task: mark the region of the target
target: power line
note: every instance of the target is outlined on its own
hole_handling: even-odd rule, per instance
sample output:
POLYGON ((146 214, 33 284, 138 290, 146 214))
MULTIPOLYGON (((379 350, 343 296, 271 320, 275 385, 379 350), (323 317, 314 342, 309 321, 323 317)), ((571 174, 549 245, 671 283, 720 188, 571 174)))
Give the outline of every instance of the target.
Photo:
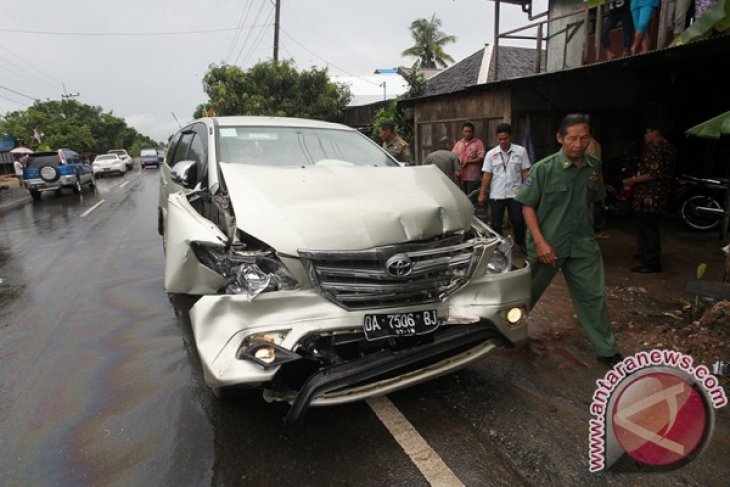
POLYGON ((260 30, 258 35, 241 64, 241 65, 245 65, 251 57, 258 47, 265 35, 269 27, 271 27, 270 21, 274 14, 274 11, 270 11, 267 17, 266 22, 266 26, 260 30))
POLYGON ((350 76, 358 78, 366 82, 375 86, 382 86, 379 84, 371 81, 361 76, 355 75, 341 68, 327 60, 328 59, 323 58, 312 51, 303 44, 291 36, 287 31, 282 28, 280 28, 283 33, 291 40, 297 44, 309 53, 324 62, 329 66, 331 66, 340 71, 350 76))
MULTIPOLYGON (((243 42, 239 51, 233 63, 234 65, 238 65, 238 60, 242 53, 251 34, 252 30, 248 30, 246 37, 243 42)), ((253 22, 255 23, 257 22, 264 7, 266 3, 265 0, 263 0, 260 7, 253 22)))
POLYGON ((61 84, 61 81, 57 80, 53 76, 38 68, 34 66, 23 58, 23 57, 11 50, 6 46, 0 44, 0 48, 1 48, 19 60, 23 63, 44 76, 51 81, 55 89, 57 84, 61 84))
POLYGON ((19 92, 10 88, 0 85, 0 89, 3 89, 26 98, 30 99, 34 101, 38 100, 38 98, 27 95, 19 92))
POLYGON ((9 59, 4 56, 0 55, 0 59, 4 64, 3 71, 7 74, 13 75, 23 80, 35 84, 33 85, 41 86, 40 81, 46 84, 50 84, 49 82, 26 70, 9 59))
MULTIPOLYGON (((111 33, 95 32, 71 32, 49 31, 37 31, 14 29, 0 28, 0 32, 7 32, 19 34, 47 35, 64 36, 101 37, 144 37, 167 36, 218 33, 236 31, 239 27, 231 27, 229 28, 189 31, 157 32, 115 32, 111 33)), ((261 25, 242 26, 241 28, 252 29, 257 27, 261 27, 261 25)))
POLYGON ((228 50, 225 58, 227 62, 230 60, 230 57, 234 50, 240 38, 242 28, 247 18, 253 4, 252 0, 247 0, 241 13, 238 24, 238 28, 233 38, 228 50))
POLYGON ((1 98, 7 101, 14 103, 18 105, 24 106, 28 106, 28 103, 24 102, 19 102, 10 98, 0 95, 0 99, 1 98))

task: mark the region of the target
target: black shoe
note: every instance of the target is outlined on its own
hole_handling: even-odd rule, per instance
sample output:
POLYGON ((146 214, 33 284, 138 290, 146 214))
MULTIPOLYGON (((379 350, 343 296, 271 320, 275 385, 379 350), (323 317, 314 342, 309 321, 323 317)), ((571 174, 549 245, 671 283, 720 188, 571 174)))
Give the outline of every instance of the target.
POLYGON ((609 366, 609 367, 613 367, 624 359, 624 355, 617 353, 611 356, 598 356, 597 359, 601 362, 609 366))
POLYGON ((638 273, 658 273, 662 272, 661 266, 653 266, 642 264, 641 265, 635 266, 630 269, 631 272, 638 273))

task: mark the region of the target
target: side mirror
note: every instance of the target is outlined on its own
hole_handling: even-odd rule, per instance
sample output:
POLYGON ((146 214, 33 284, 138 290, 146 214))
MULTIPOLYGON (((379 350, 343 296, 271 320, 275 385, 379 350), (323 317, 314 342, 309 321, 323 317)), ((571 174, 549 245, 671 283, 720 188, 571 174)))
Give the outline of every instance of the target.
POLYGON ((173 167, 171 173, 171 177, 174 182, 186 188, 191 188, 195 186, 197 179, 197 163, 192 160, 184 160, 176 163, 173 167))

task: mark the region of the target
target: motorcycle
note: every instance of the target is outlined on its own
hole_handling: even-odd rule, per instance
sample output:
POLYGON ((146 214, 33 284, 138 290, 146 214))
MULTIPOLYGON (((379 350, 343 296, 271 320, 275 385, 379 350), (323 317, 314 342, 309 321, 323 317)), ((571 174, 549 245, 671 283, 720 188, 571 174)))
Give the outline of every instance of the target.
POLYGON ((701 178, 683 174, 675 179, 676 185, 670 197, 670 204, 678 214, 683 224, 690 229, 697 231, 710 231, 718 228, 725 214, 723 206, 725 199, 725 194, 728 190, 728 179, 720 178, 701 178))
POLYGON ((604 176, 604 186, 606 193, 606 197, 599 204, 594 204, 593 222, 595 231, 601 231, 605 226, 609 216, 616 216, 621 217, 631 213, 631 206, 632 188, 623 185, 623 180, 633 176, 634 172, 628 154, 614 159, 606 165, 606 170, 604 176))

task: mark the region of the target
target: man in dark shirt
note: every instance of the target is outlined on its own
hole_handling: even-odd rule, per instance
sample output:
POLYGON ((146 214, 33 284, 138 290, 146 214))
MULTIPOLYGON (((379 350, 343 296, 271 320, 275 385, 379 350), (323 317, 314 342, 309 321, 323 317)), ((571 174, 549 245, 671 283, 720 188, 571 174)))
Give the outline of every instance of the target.
POLYGON ((453 140, 447 136, 439 138, 439 149, 429 154, 424 160, 424 164, 432 164, 437 166, 447 177, 458 185, 460 184, 461 168, 459 156, 452 152, 454 144, 453 140))
POLYGON ((640 264, 630 269, 632 272, 647 273, 661 272, 660 216, 666 206, 671 187, 671 179, 675 165, 676 151, 666 138, 671 129, 671 122, 664 120, 655 120, 646 125, 644 137, 645 143, 640 162, 638 175, 624 180, 624 186, 633 187, 632 208, 636 219, 637 229, 637 245, 640 264))

